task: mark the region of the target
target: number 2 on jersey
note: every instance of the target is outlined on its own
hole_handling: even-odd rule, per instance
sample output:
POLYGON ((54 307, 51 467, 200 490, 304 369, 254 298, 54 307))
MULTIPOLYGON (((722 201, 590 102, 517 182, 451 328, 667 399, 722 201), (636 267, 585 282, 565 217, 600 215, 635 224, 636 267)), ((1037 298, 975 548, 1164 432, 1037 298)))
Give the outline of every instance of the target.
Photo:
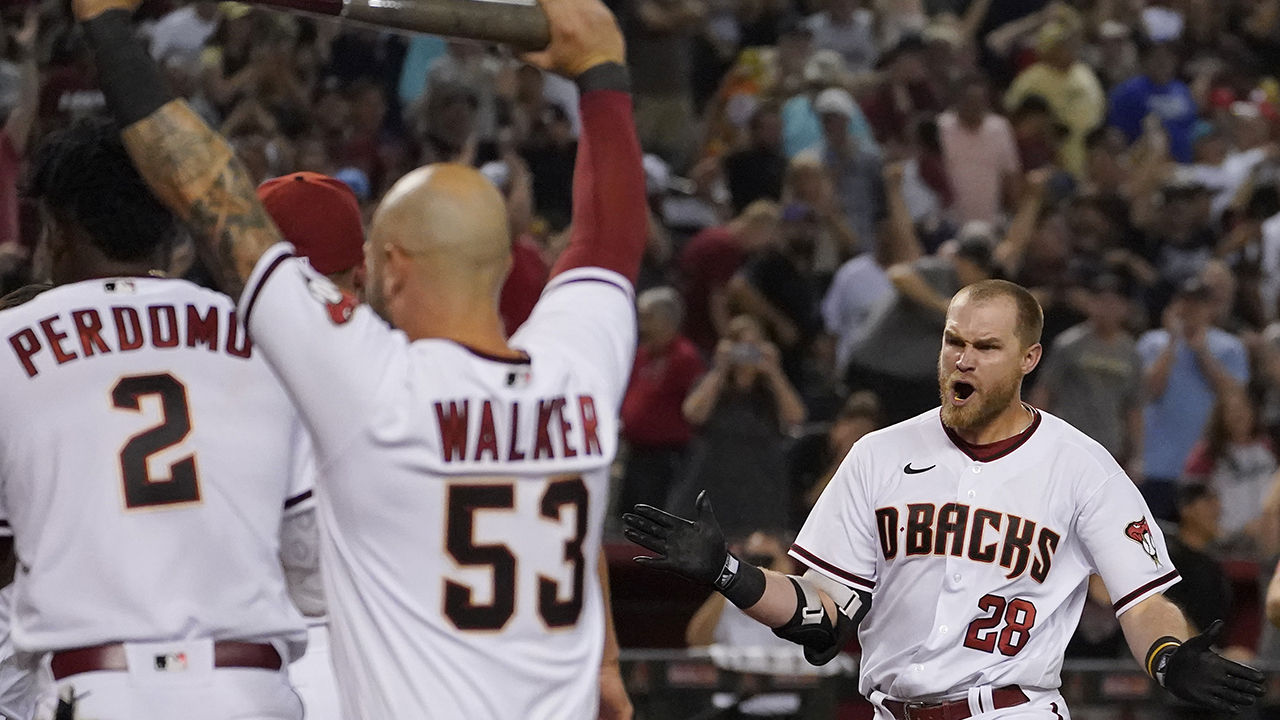
POLYGON ((969 625, 964 642, 965 647, 991 653, 997 648, 1006 656, 1014 656, 1025 646, 1036 618, 1036 608, 1031 602, 1021 598, 1008 599, 992 594, 986 594, 978 602, 979 609, 990 614, 976 619, 969 625), (1004 629, 997 632, 993 629, 1000 625, 1003 619, 1004 629))
MULTIPOLYGON (((446 549, 457 565, 465 567, 490 567, 493 575, 493 597, 487 605, 473 602, 473 588, 454 581, 445 579, 444 613, 457 628, 464 631, 501 630, 515 613, 517 558, 505 544, 474 544, 474 519, 477 511, 514 510, 514 484, 508 484, 454 485, 448 489, 446 529, 446 549)), ((555 480, 549 484, 540 501, 540 517, 554 523, 559 521, 566 505, 575 509, 574 536, 564 543, 564 561, 573 565, 571 596, 567 601, 559 601, 560 583, 540 575, 538 581, 539 613, 547 626, 553 628, 574 626, 582 612, 585 577, 585 559, 582 550, 588 524, 588 491, 580 476, 555 480)))
POLYGON ((169 465, 170 478, 152 479, 148 469, 150 456, 183 442, 192 428, 186 387, 170 373, 122 377, 112 389, 111 398, 115 409, 136 412, 141 412, 140 398, 151 395, 159 397, 163 414, 163 423, 131 436, 119 454, 126 508, 134 509, 200 501, 200 490, 194 453, 169 465))

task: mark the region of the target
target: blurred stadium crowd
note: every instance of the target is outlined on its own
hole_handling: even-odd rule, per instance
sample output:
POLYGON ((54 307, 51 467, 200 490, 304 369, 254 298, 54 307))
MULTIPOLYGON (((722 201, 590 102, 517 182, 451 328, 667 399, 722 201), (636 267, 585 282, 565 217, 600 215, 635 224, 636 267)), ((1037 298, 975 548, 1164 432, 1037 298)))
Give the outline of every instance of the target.
MULTIPOLYGON (((1280 0, 614 0, 628 45, 651 207, 650 240, 637 299, 642 339, 623 412, 627 451, 619 464, 618 506, 646 502, 688 515, 698 490, 708 488, 723 526, 786 561, 777 541, 796 529, 853 442, 870 431, 937 406, 936 363, 946 302, 964 284, 998 276, 1032 287, 1046 310, 1045 358, 1023 397, 1073 423, 1115 454, 1165 523, 1184 582, 1170 592, 1202 627, 1230 606, 1234 652, 1274 654, 1259 602, 1280 552, 1280 85, 1280 0)), ((526 318, 567 235, 578 119, 575 87, 493 47, 360 29, 227 3, 146 0, 143 27, 173 89, 225 134, 259 182, 302 169, 333 175, 351 186, 367 216, 396 178, 424 162, 453 161, 477 166, 504 192, 517 254, 501 305, 510 332, 526 318)), ((38 279, 40 217, 22 197, 24 158, 43 134, 104 106, 84 40, 52 1, 0 7, 0 291, 38 279)), ((1098 587, 1072 651, 1102 658, 1121 653, 1117 626, 1098 587)), ((173 249, 170 273, 200 281, 208 276, 188 242, 173 249)))

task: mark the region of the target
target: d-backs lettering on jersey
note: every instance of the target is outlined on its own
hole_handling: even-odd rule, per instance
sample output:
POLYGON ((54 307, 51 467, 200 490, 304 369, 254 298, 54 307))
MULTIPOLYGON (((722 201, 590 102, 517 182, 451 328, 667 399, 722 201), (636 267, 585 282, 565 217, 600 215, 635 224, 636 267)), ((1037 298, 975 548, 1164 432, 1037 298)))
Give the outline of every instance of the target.
POLYGON ((858 632, 863 650, 860 684, 864 696, 879 692, 898 699, 953 696, 975 686, 1016 684, 1029 689, 1051 691, 1058 687, 1063 653, 1080 617, 1090 573, 1103 577, 1118 615, 1179 580, 1140 493, 1105 449, 1056 417, 1040 412, 1026 437, 1009 452, 984 463, 953 442, 935 410, 864 437, 847 456, 801 530, 791 554, 814 569, 849 585, 872 590, 873 603, 858 632))
POLYGON ((363 306, 336 324, 317 285, 327 281, 280 243, 261 259, 240 301, 256 344, 296 400, 318 448, 322 575, 329 607, 333 660, 347 720, 452 719, 588 720, 597 717, 599 667, 604 641, 604 607, 597 569, 611 463, 617 451, 618 412, 636 348, 633 289, 624 277, 595 267, 570 270, 553 278, 529 318, 508 343, 527 358, 494 358, 442 338, 410 341, 363 306))
POLYGON ((86 281, 52 289, 0 316, 0 402, 0 516, 11 522, 18 561, 12 640, 21 651, 44 651, 119 642, 201 638, 286 641, 292 654, 301 654, 306 628, 287 594, 278 554, 278 532, 285 506, 302 508, 310 477, 303 474, 306 433, 284 390, 250 346, 229 298, 180 279, 133 278, 86 281))
POLYGON ((1007 569, 1006 579, 1015 579, 1030 568, 1030 578, 1044 583, 1052 566, 1052 557, 1061 539, 1061 534, 1030 519, 952 501, 939 506, 931 502, 908 504, 901 508, 893 506, 877 508, 875 512, 881 550, 885 561, 897 560, 901 545, 903 557, 927 555, 950 555, 984 563, 999 562, 1000 567, 1007 569))

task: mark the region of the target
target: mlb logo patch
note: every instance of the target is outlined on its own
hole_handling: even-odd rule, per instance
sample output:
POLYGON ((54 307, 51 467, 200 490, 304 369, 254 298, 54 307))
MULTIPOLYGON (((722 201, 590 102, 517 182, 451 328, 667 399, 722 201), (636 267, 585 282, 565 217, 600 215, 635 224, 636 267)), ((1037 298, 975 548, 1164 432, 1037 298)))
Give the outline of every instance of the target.
POLYGON ((131 294, 136 292, 136 284, 131 279, 114 279, 103 282, 104 291, 108 293, 122 294, 126 293, 131 294))
POLYGON ((155 670, 162 672, 178 672, 188 670, 188 661, 185 653, 170 653, 170 654, 155 655, 155 670))
POLYGON ((506 376, 505 385, 509 388, 521 389, 527 387, 531 381, 531 371, 527 369, 521 369, 519 370, 512 370, 508 371, 506 376))

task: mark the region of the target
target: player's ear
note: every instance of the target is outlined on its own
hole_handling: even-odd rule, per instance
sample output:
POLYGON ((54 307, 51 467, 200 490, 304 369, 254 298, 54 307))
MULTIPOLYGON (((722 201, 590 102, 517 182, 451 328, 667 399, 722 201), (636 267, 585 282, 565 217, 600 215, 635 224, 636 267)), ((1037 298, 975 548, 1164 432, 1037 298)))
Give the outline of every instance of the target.
POLYGON ((1043 348, 1040 343, 1035 343, 1027 348, 1022 359, 1022 371, 1024 376, 1032 372, 1038 364, 1042 356, 1043 348))
POLYGON ((390 298, 402 291, 414 268, 414 261, 411 255, 398 245, 390 243, 375 251, 384 253, 382 264, 383 293, 390 298))

